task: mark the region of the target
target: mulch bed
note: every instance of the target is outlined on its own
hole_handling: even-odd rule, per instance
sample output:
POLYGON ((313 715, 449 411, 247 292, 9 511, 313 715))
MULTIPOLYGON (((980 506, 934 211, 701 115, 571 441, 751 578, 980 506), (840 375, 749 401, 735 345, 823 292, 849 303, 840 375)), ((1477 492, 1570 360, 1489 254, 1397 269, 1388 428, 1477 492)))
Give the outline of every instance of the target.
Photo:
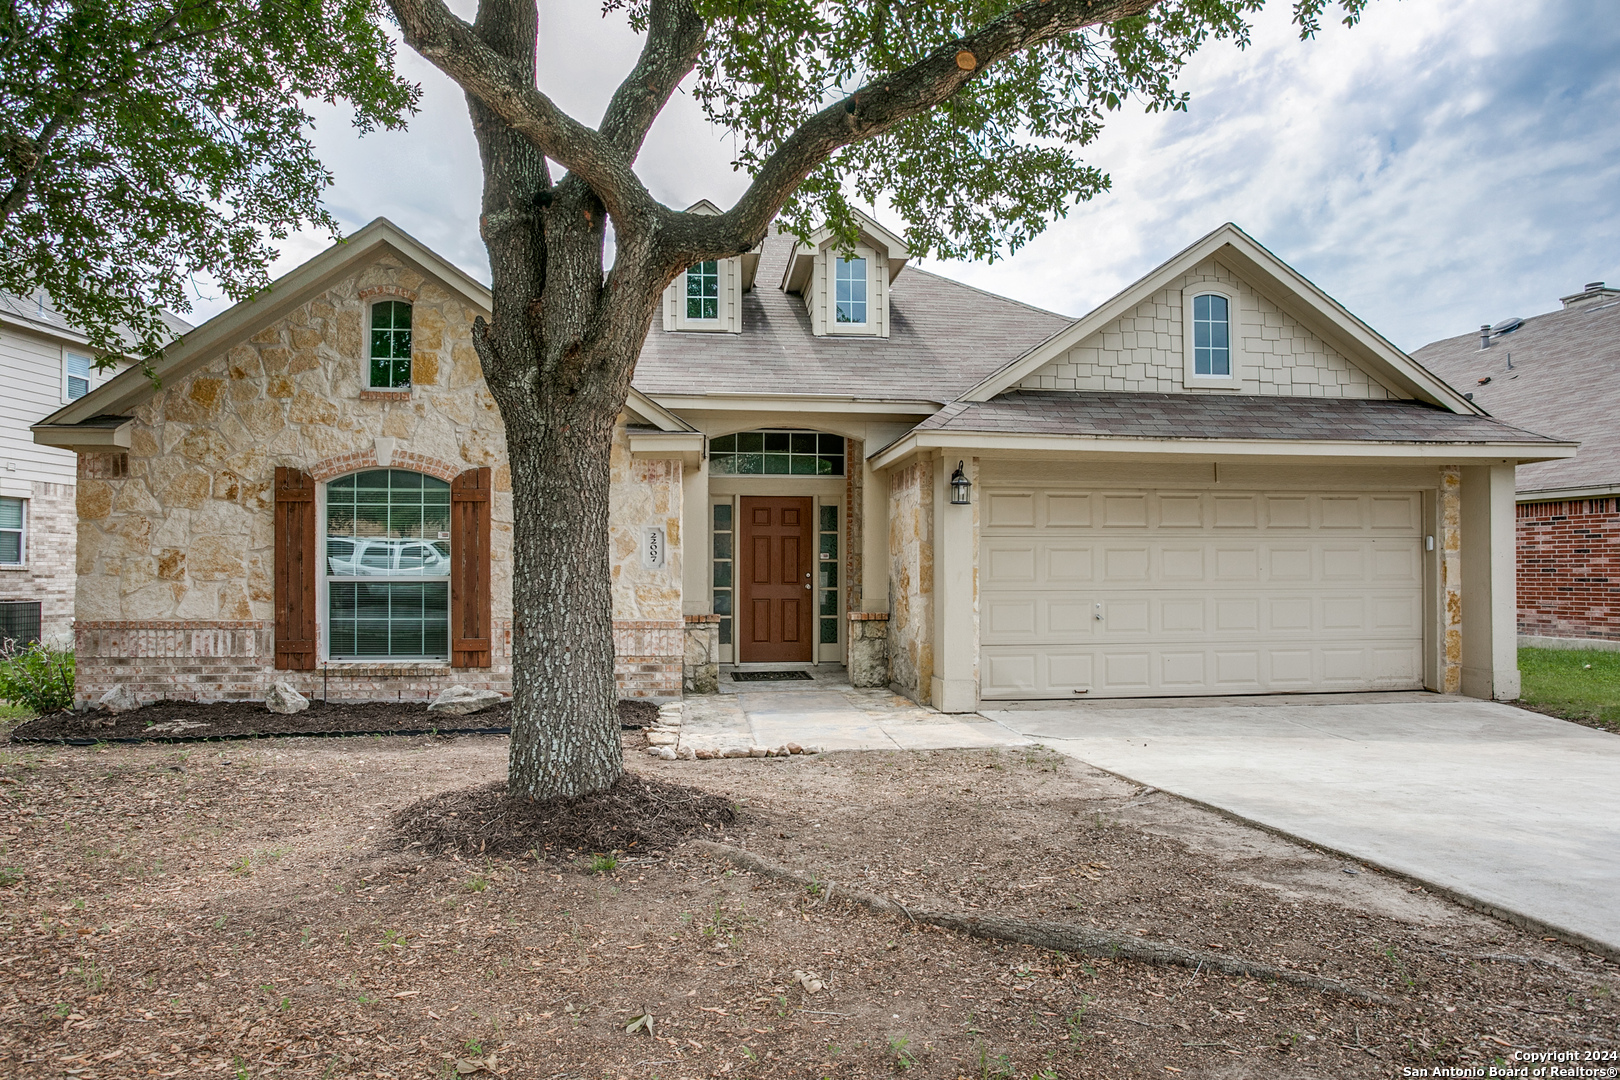
MULTIPOLYGON (((273 714, 260 702, 203 702, 162 701, 123 714, 59 712, 15 727, 10 737, 17 742, 63 742, 77 746, 103 742, 181 742, 262 736, 396 734, 509 734, 509 701, 470 715, 429 713, 424 702, 334 702, 312 701, 308 709, 292 715, 273 714)), ((618 703, 621 727, 642 728, 656 720, 658 705, 647 701, 622 700, 618 703)))
POLYGON ((696 834, 719 840, 727 827, 738 820, 733 801, 678 784, 628 773, 610 790, 577 798, 536 802, 507 796, 505 781, 469 789, 449 791, 420 800, 395 814, 391 822, 400 845, 436 856, 452 852, 518 858, 533 852, 552 859, 582 852, 627 852, 642 856, 671 849, 696 834))

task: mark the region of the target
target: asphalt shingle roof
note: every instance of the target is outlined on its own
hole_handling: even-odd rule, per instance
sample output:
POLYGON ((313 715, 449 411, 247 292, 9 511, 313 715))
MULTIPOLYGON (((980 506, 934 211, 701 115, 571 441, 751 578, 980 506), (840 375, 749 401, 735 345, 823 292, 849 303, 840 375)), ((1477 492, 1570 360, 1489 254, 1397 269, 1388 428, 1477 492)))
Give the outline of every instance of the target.
MULTIPOLYGON (((49 297, 40 290, 26 297, 0 291, 0 316, 17 322, 34 325, 43 329, 54 330, 78 336, 78 331, 58 311, 49 297)), ((176 337, 192 329, 192 325, 167 311, 162 310, 158 313, 176 337)), ((133 337, 126 331, 122 331, 126 337, 133 337)))
POLYGON ((1493 339, 1488 349, 1481 350, 1478 332, 1432 343, 1413 353, 1414 358, 1451 384, 1474 395, 1474 400, 1496 418, 1581 445, 1575 458, 1518 466, 1517 481, 1519 493, 1565 489, 1620 487, 1620 424, 1615 421, 1620 399, 1620 302, 1611 300, 1527 318, 1518 330, 1493 339), (1511 355, 1514 370, 1506 369, 1511 355))
POLYGON ((1556 441, 1487 417, 1457 414, 1421 402, 1274 396, 1100 392, 1014 391, 982 403, 953 402, 917 426, 917 430, 1065 435, 1159 439, 1273 439, 1407 443, 1492 443, 1543 444, 1556 441))
POLYGON ((773 232, 764 243, 753 289, 743 295, 742 334, 665 332, 656 316, 639 359, 633 385, 646 394, 734 393, 848 395, 875 400, 949 401, 1071 323, 1072 319, 1000 297, 907 265, 890 287, 890 338, 813 336, 804 299, 782 292, 780 285, 794 238, 773 232))

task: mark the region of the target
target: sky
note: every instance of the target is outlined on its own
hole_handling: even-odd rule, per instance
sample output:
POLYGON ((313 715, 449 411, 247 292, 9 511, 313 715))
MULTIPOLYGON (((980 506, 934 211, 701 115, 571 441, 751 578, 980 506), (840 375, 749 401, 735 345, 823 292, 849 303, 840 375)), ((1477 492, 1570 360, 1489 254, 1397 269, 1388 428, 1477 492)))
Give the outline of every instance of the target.
MULTIPOLYGON (((992 263, 918 262, 936 272, 1070 316, 1082 315, 1225 221, 1234 222, 1385 336, 1407 351, 1505 319, 1545 312, 1589 281, 1620 283, 1620 2, 1596 0, 1374 0, 1356 28, 1328 22, 1315 40, 1300 42, 1285 2, 1270 0, 1245 51, 1223 42, 1208 44, 1183 71, 1178 85, 1192 95, 1188 111, 1156 115, 1125 107, 1082 156, 1111 175, 1113 190, 1075 209, 1015 255, 992 263)), ((357 135, 341 109, 320 107, 313 139, 334 178, 326 201, 347 232, 383 215, 483 281, 489 276, 476 225, 481 177, 463 98, 454 84, 402 46, 401 68, 424 88, 422 110, 406 132, 357 135)), ((597 0, 553 0, 542 5, 541 88, 573 115, 593 124, 639 49, 639 40, 619 18, 602 18, 597 0)), ((725 207, 741 193, 747 178, 731 169, 731 139, 707 125, 691 98, 679 93, 659 120, 637 163, 653 196, 677 207, 707 198, 725 207)), ((308 231, 283 242, 274 274, 289 270, 326 246, 325 235, 308 231)), ((220 312, 228 304, 213 297, 198 301, 193 322, 220 312)))

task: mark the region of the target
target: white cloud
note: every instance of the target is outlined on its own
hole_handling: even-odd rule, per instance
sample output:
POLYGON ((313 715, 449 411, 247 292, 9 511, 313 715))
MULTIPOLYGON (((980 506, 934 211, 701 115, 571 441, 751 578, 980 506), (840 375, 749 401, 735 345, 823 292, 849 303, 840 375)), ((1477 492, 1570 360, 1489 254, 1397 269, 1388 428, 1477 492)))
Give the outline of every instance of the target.
MULTIPOLYGON (((1329 24, 1316 41, 1300 42, 1288 19, 1288 3, 1272 0, 1247 51, 1216 42, 1192 61, 1181 82, 1193 95, 1190 112, 1148 116, 1131 109, 1115 117, 1087 158, 1113 175, 1114 191, 1078 208, 1013 258, 993 264, 934 264, 934 268, 991 290, 1075 315, 1087 310, 1225 220, 1233 220, 1398 344, 1410 348, 1511 315, 1543 311, 1588 280, 1620 275, 1620 126, 1612 121, 1620 84, 1620 6, 1601 0, 1556 0, 1533 6, 1514 0, 1378 0, 1355 29, 1329 24)), ((321 111, 316 144, 335 177, 328 204, 349 229, 383 214, 477 276, 488 279, 477 227, 480 180, 477 155, 460 90, 409 50, 401 49, 402 65, 424 88, 423 110, 406 132, 357 137, 339 110, 321 111)), ((544 5, 540 52, 541 86, 563 107, 592 123, 635 58, 640 42, 617 15, 603 19, 594 5, 544 5)), ((707 126, 691 98, 677 93, 649 139, 638 166, 654 195, 678 206, 706 197, 725 204, 741 192, 744 179, 730 169, 730 139, 707 126)), ((304 234, 283 245, 282 272, 323 248, 325 237, 304 234)), ((225 305, 198 305, 204 317, 225 305)))

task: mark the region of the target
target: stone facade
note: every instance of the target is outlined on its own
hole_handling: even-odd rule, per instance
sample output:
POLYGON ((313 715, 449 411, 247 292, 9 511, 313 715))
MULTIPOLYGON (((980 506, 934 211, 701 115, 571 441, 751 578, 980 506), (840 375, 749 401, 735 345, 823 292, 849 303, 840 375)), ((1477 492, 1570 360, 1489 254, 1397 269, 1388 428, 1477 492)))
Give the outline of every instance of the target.
POLYGON ((1212 258, 1021 381, 1020 388, 1036 390, 1083 390, 1170 393, 1201 392, 1184 387, 1183 332, 1184 313, 1183 292, 1203 284, 1217 284, 1234 291, 1239 297, 1242 394, 1385 399, 1394 395, 1292 317, 1212 258))
POLYGON ((719 668, 719 628, 721 616, 713 614, 685 615, 685 648, 683 690, 689 694, 713 694, 718 692, 719 668))
POLYGON ((76 537, 75 489, 73 485, 36 481, 29 484, 25 522, 26 547, 23 564, 15 567, 0 567, 0 601, 38 602, 40 606, 40 633, 43 640, 57 644, 71 644, 73 640, 74 560, 76 537))
POLYGON ((851 611, 847 613, 848 623, 848 678, 851 686, 864 688, 881 687, 890 685, 888 650, 888 613, 851 611))
POLYGON ((1462 684, 1462 589, 1461 556, 1461 474, 1458 466, 1445 466, 1440 469, 1439 489, 1440 547, 1441 630, 1442 634, 1441 690, 1448 694, 1460 693, 1462 684))
MULTIPOLYGON (((78 539, 77 638, 80 700, 93 700, 116 682, 130 682, 141 699, 259 698, 273 679, 273 479, 276 466, 300 468, 320 483, 368 467, 402 467, 448 480, 473 467, 492 469, 490 590, 497 633, 492 668, 456 669, 443 662, 330 662, 313 672, 278 672, 306 695, 363 699, 427 696, 451 684, 509 690, 513 497, 501 416, 484 383, 469 332, 477 311, 444 285, 385 255, 158 392, 133 411, 132 443, 127 454, 81 454, 77 495, 78 539), (362 332, 371 299, 398 297, 413 303, 412 386, 404 390, 368 390, 362 332)), ((683 647, 679 596, 680 463, 630 459, 622 421, 615 434, 612 562, 620 678, 629 693, 658 698, 679 696, 683 647), (663 524, 668 540, 660 570, 645 570, 628 524, 663 524)))
POLYGON ((889 573, 890 620, 887 626, 889 681, 895 690, 922 704, 929 704, 933 674, 933 460, 919 460, 890 472, 889 573))
POLYGON ((1620 640, 1620 499, 1609 497, 1518 504, 1516 530, 1517 554, 1518 631, 1521 635, 1559 639, 1620 640))

